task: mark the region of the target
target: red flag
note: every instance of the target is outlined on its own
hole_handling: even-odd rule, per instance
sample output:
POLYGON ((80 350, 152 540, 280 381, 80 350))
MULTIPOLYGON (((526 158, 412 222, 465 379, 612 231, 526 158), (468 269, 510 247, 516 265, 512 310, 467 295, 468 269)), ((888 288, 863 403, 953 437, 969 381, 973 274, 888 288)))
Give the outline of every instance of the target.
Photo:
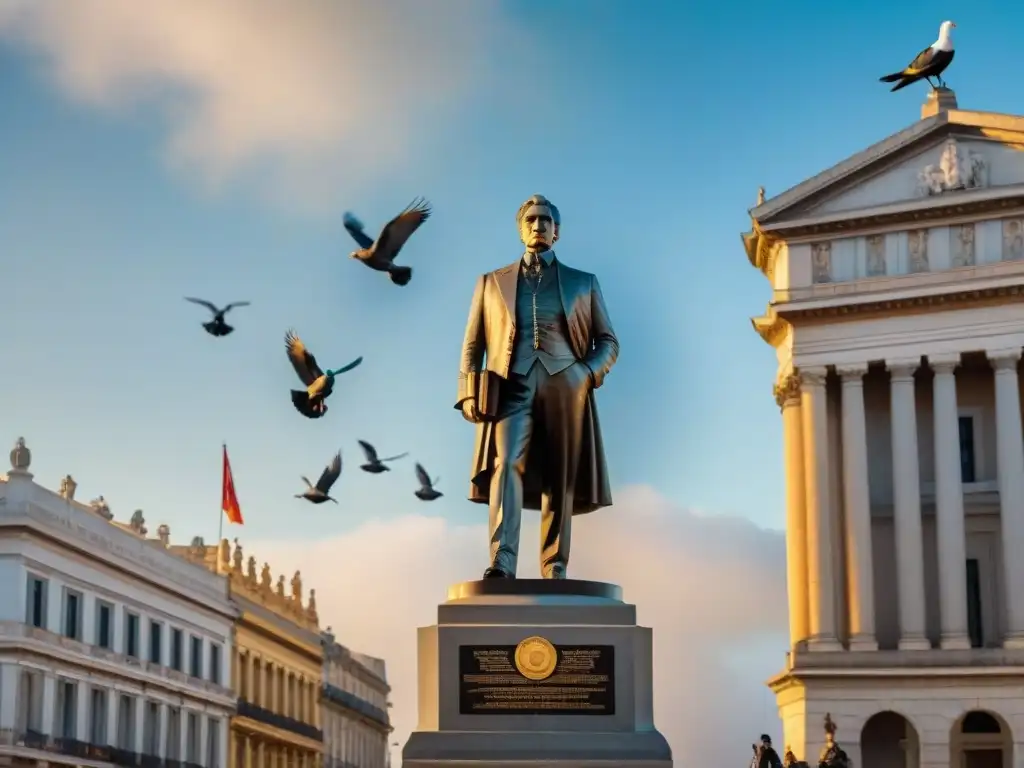
POLYGON ((222 511, 228 517, 229 522, 240 525, 244 522, 237 498, 230 464, 225 444, 223 448, 223 468, 222 491, 222 511))

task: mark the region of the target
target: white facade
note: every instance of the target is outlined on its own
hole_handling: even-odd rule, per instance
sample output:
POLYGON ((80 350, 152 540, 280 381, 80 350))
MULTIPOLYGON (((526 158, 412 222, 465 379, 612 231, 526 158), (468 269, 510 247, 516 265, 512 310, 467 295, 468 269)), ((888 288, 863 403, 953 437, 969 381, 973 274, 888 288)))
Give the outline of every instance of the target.
POLYGON ((67 478, 59 495, 35 483, 28 470, 29 452, 20 441, 11 455, 12 470, 0 482, 0 687, 0 757, 79 765, 171 760, 211 768, 227 767, 228 722, 236 703, 230 687, 234 614, 223 578, 166 551, 169 530, 161 525, 161 539, 147 539, 140 512, 129 526, 113 522, 102 499, 88 506, 73 500, 74 482, 67 478))
POLYGON ((859 768, 1024 768, 1024 444, 1020 363, 1024 332, 1024 117, 957 110, 930 102, 918 123, 750 211, 754 229, 744 237, 749 259, 768 277, 774 291, 766 315, 754 319, 755 330, 777 350, 776 400, 782 411, 787 518, 787 551, 791 650, 785 670, 772 680, 787 744, 800 759, 817 760, 825 714, 838 725, 837 741, 859 768))
POLYGON ((390 689, 386 679, 386 668, 384 660, 353 652, 336 642, 331 631, 323 632, 324 658, 323 687, 321 694, 322 715, 321 720, 324 739, 324 768, 387 768, 390 764, 390 749, 388 741, 391 732, 388 696, 390 689))

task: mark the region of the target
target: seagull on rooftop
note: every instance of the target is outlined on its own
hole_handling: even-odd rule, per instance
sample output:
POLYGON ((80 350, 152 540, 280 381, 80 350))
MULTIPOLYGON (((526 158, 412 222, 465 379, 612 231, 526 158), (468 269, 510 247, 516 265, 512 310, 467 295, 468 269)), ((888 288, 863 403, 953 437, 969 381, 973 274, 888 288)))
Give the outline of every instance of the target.
POLYGON ((953 60, 955 53, 951 30, 956 26, 954 22, 946 20, 940 25, 939 36, 935 43, 921 51, 905 69, 879 78, 881 82, 896 83, 890 91, 896 91, 922 79, 927 80, 933 91, 946 86, 941 74, 953 60), (931 82, 933 77, 938 80, 938 86, 931 82))

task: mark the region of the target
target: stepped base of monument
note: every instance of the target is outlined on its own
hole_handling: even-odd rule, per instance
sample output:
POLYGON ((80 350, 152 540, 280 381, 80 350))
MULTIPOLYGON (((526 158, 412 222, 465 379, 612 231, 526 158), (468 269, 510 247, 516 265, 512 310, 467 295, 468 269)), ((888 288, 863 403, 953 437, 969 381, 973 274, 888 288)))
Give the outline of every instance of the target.
POLYGON ((438 607, 438 624, 419 629, 419 724, 403 748, 403 768, 554 766, 560 768, 672 768, 671 749, 653 723, 652 630, 636 625, 636 607, 623 602, 619 586, 582 580, 516 580, 471 581, 450 587, 447 601, 438 607))
POLYGON ((657 732, 624 734, 620 733, 540 732, 414 732, 403 749, 402 768, 478 768, 524 768, 528 766, 557 766, 561 768, 670 768, 672 764, 670 749, 663 736, 657 732))

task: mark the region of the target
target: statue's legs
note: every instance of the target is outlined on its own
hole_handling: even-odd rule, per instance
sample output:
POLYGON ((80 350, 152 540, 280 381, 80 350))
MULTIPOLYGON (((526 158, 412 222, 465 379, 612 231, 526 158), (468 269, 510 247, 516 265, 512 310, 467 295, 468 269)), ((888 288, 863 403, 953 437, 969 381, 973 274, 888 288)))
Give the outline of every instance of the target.
POLYGON ((538 390, 535 412, 540 427, 543 431, 544 453, 543 469, 544 473, 540 538, 540 557, 541 573, 544 578, 565 578, 569 560, 575 485, 581 449, 584 416, 589 388, 590 371, 583 363, 577 363, 544 381, 538 390))
POLYGON ((489 515, 491 567, 499 569, 512 576, 516 575, 523 503, 523 478, 534 423, 533 409, 539 376, 543 375, 543 367, 535 364, 527 376, 511 375, 503 385, 498 420, 494 427, 495 456, 489 495, 489 515))

